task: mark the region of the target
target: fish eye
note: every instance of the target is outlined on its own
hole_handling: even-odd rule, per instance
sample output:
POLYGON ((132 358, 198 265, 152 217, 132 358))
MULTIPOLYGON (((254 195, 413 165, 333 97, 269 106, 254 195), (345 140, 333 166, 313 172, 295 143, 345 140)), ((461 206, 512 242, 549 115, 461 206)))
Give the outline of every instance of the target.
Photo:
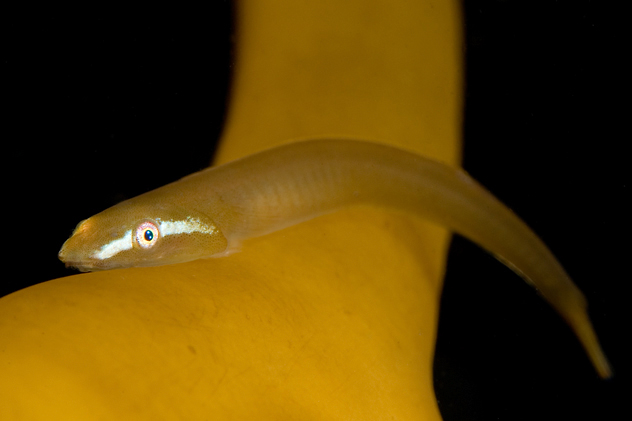
POLYGON ((154 222, 150 221, 145 221, 136 228, 135 237, 135 243, 142 248, 147 249, 153 247, 156 243, 159 238, 160 234, 159 230, 157 226, 154 222))

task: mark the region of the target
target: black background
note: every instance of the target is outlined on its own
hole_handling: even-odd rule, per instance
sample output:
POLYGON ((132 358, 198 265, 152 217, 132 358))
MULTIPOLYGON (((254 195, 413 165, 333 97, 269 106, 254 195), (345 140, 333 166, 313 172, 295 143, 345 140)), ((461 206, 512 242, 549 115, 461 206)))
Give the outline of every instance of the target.
MULTIPOLYGON (((601 419, 623 418, 621 398, 628 390, 630 320, 622 286, 630 280, 627 265, 629 226, 628 154, 624 150, 624 120, 629 109, 623 58, 630 55, 615 11, 588 1, 536 4, 498 1, 465 1, 467 59, 464 167, 517 213, 544 239, 588 297, 595 327, 617 374, 611 381, 599 381, 568 327, 532 290, 498 262, 461 238, 453 240, 442 305, 435 369, 435 386, 444 420, 601 419)), ((80 19, 59 13, 38 16, 3 14, 1 28, 3 200, 2 212, 4 272, 0 284, 0 296, 36 283, 71 274, 55 256, 77 222, 113 204, 206 167, 212 156, 211 144, 219 135, 225 110, 231 62, 231 6, 224 2, 214 2, 210 10, 191 10, 109 18, 87 13, 80 19)))

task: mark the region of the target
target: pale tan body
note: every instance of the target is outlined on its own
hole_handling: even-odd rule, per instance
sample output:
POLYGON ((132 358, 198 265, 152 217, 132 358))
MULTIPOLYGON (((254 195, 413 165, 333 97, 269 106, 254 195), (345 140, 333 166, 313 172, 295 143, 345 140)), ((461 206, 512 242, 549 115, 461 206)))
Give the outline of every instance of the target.
POLYGON ((220 166, 210 168, 116 205, 80 223, 60 252, 60 258, 69 265, 86 271, 135 266, 153 266, 221 256, 236 250, 243 239, 264 235, 321 215, 354 205, 374 205, 421 216, 465 236, 491 253, 536 287, 572 326, 601 375, 608 377, 610 370, 587 317, 585 300, 557 260, 540 239, 510 210, 464 172, 412 153, 388 146, 354 140, 315 140, 294 143, 269 150, 220 166), (137 227, 148 220, 160 227, 178 222, 191 225, 188 232, 171 234, 158 228, 150 248, 140 247, 132 237, 137 227), (108 243, 125 241, 128 234, 129 244, 107 258, 95 257, 108 243))

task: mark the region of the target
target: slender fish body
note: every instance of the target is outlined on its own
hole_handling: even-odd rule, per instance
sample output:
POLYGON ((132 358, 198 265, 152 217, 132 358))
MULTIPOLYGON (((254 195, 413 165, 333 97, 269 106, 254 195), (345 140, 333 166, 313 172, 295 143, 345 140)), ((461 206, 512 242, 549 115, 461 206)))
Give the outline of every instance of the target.
POLYGON ((120 203, 80 223, 61 249, 58 257, 68 265, 86 271, 169 264, 225 255, 237 250, 242 240, 267 234, 331 212, 357 205, 371 205, 418 215, 466 237, 494 255, 537 289, 567 321, 575 331, 600 375, 607 378, 610 374, 609 365, 601 350, 586 313, 586 300, 548 248, 524 222, 466 173, 410 152, 381 144, 351 140, 309 140, 277 147, 219 166, 209 168, 157 189, 120 203))

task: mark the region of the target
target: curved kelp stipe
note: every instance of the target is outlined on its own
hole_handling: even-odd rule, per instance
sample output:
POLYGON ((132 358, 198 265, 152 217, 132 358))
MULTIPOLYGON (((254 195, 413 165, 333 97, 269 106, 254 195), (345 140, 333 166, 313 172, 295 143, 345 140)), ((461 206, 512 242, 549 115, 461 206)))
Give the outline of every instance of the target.
POLYGON ((340 209, 365 204, 409 212, 445 226, 466 237, 491 253, 534 286, 569 323, 582 343, 600 376, 609 377, 611 371, 587 316, 585 299, 548 248, 524 222, 466 173, 419 155, 385 145, 353 140, 310 140, 281 146, 219 166, 209 168, 162 187, 116 205, 80 223, 59 253, 61 261, 82 271, 90 271, 139 266, 153 266, 223 256, 236 250, 242 240, 267 234, 340 209))

